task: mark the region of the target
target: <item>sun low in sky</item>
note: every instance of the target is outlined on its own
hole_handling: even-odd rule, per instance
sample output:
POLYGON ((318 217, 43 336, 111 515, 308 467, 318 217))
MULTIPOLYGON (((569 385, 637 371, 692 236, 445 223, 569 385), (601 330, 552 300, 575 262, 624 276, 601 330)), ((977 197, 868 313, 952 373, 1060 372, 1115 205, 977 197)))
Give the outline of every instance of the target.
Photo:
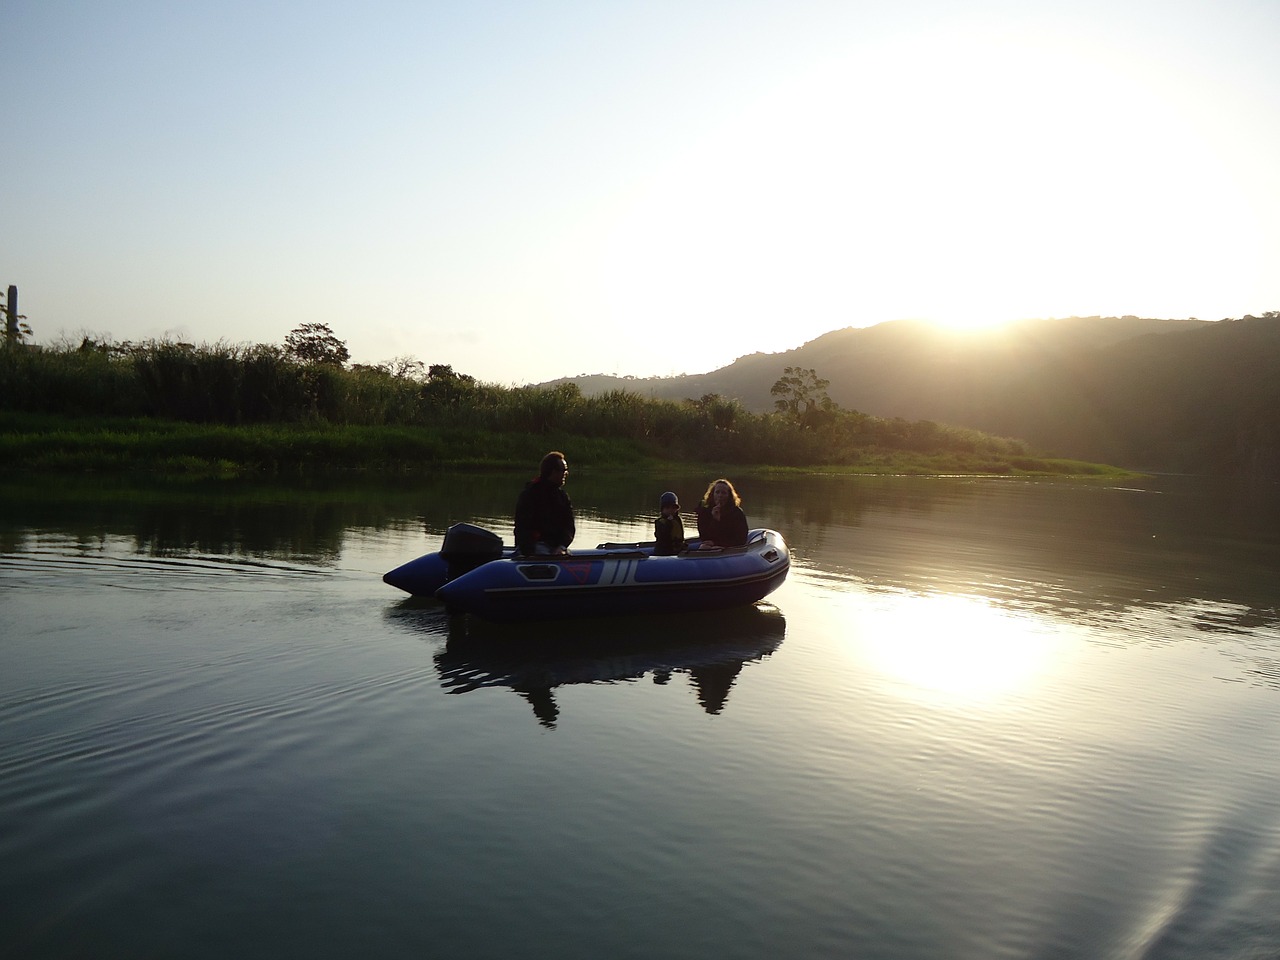
POLYGON ((750 352, 788 350, 833 329, 912 317, 965 328, 1023 318, 1101 314, 1213 320, 1280 308, 1280 72, 1274 68, 1280 6, 1265 0, 1192 3, 794 3, 492 4, 8 3, 0 12, 7 125, 0 285, 17 284, 37 343, 86 332, 116 338, 279 343, 299 323, 327 322, 361 363, 411 356, 503 384, 598 372, 645 376, 710 371, 750 352))

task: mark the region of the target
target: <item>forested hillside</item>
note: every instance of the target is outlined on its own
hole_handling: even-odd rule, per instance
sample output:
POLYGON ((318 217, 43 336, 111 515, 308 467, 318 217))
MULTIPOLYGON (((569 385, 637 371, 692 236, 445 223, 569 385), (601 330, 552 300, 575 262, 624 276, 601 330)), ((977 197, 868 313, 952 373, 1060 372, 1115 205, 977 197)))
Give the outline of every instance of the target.
POLYGON ((772 409, 771 387, 786 366, 808 367, 830 382, 829 395, 840 406, 876 416, 935 421, 1018 438, 1057 455, 1114 463, 1139 469, 1280 476, 1280 311, 1219 322, 1096 317, 1027 321, 994 331, 954 332, 911 320, 834 331, 786 353, 746 355, 725 368, 703 375, 655 379, 573 378, 585 393, 622 388, 672 400, 716 395, 738 399, 750 410, 772 409))

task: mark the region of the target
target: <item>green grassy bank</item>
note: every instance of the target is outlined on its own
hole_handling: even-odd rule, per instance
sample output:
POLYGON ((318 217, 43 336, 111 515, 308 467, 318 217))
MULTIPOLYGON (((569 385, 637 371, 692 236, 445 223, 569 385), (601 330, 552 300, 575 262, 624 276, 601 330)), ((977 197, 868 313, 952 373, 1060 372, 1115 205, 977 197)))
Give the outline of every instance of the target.
POLYGON ((599 468, 633 469, 667 463, 782 468, 873 474, 939 474, 1125 476, 1125 471, 1045 457, 1018 440, 939 423, 872 416, 830 404, 809 403, 770 413, 751 413, 735 399, 711 395, 676 402, 619 390, 587 397, 574 385, 507 387, 482 383, 449 367, 413 363, 347 368, 339 363, 302 362, 276 346, 179 343, 103 344, 87 339, 77 347, 0 349, 0 468, 39 471, 137 471, 205 475, 353 470, 408 473, 460 467, 529 468, 549 449, 562 448, 574 462, 599 468))
MULTIPOLYGON (((74 472, 142 472, 197 476, 326 472, 330 471, 429 472, 446 468, 528 469, 551 447, 566 450, 572 462, 594 468, 645 469, 672 462, 733 465, 756 468, 767 466, 766 458, 665 456, 644 440, 581 435, 568 431, 490 431, 473 427, 281 423, 240 425, 204 424, 145 417, 74 417, 45 414, 0 412, 0 463, 7 470, 74 472)), ((947 474, 1120 477, 1132 474, 1106 466, 1029 455, 1022 450, 891 450, 869 447, 841 462, 798 463, 768 469, 796 469, 829 473, 924 475, 947 474)))

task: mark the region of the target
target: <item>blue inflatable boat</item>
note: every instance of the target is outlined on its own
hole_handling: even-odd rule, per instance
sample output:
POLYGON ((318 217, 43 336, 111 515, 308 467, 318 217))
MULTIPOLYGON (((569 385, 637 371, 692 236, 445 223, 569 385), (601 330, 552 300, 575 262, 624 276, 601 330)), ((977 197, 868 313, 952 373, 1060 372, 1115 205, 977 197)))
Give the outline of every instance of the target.
POLYGON ((653 556, 653 543, 605 544, 559 556, 517 556, 492 532, 471 524, 456 524, 448 529, 442 549, 415 559, 383 575, 384 582, 416 596, 437 598, 453 613, 469 613, 496 622, 724 609, 754 603, 777 589, 786 578, 790 563, 789 550, 779 533, 765 529, 751 530, 746 546, 702 551, 694 539, 687 551, 675 556, 653 556))

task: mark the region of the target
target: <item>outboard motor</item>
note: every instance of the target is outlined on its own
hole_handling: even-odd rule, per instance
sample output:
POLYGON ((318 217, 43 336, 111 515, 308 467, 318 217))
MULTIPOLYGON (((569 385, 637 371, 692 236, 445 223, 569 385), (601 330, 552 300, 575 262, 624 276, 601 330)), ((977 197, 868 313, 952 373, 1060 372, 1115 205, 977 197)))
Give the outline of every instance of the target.
POLYGON ((452 580, 484 564, 501 558, 503 549, 502 539, 495 533, 470 523, 457 523, 447 529, 440 555, 447 565, 448 580, 452 580))

